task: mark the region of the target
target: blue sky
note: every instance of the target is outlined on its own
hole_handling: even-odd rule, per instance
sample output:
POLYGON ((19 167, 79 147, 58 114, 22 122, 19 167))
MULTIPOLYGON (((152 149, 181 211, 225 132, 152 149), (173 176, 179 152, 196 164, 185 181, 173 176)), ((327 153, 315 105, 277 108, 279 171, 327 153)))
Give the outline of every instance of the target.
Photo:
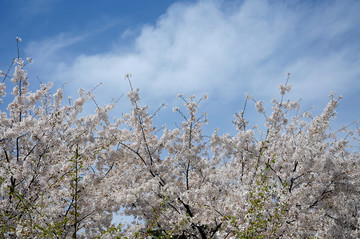
MULTIPOLYGON (((254 0, 242 1, 222 0, 196 1, 142 0, 136 1, 114 0, 109 1, 21 0, 2 0, 0 4, 0 28, 2 32, 0 40, 0 69, 6 71, 11 61, 16 55, 16 36, 22 37, 21 56, 33 58, 34 64, 27 67, 34 87, 40 82, 53 81, 58 88, 66 81, 65 94, 76 97, 78 88, 91 89, 101 81, 104 85, 95 91, 97 101, 103 104, 126 93, 130 87, 124 79, 125 73, 132 73, 133 86, 140 88, 143 104, 148 104, 154 109, 166 101, 168 108, 160 114, 160 119, 171 127, 182 118, 171 112, 172 107, 181 103, 176 97, 178 93, 201 95, 208 92, 209 100, 202 105, 203 110, 208 111, 211 127, 220 127, 224 132, 232 129, 233 114, 242 109, 245 93, 268 102, 275 97, 279 98, 278 84, 286 82, 286 72, 292 72, 290 83, 294 87, 288 96, 293 99, 301 99, 305 109, 314 105, 318 111, 327 104, 329 91, 334 91, 344 96, 339 108, 338 124, 346 124, 360 118, 359 106, 360 78, 360 1, 341 0, 307 1, 272 1, 254 0)), ((121 114, 129 103, 122 96, 115 111, 121 114)), ((257 118, 253 114, 253 105, 249 105, 249 117, 257 118)), ((266 112, 270 113, 271 105, 266 103, 266 112)), ((0 105, 0 109, 4 110, 5 105, 0 105)))

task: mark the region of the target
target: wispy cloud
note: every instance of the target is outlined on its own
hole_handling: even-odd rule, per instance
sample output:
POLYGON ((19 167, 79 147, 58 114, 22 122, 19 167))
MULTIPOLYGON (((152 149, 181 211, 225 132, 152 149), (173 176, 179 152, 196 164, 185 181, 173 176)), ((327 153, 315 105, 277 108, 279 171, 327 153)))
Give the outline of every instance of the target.
POLYGON ((54 58, 54 60, 61 60, 55 56, 60 55, 63 50, 70 46, 79 42, 83 40, 87 36, 75 36, 67 34, 62 33, 52 38, 45 39, 39 42, 32 42, 28 45, 26 50, 27 54, 30 54, 39 59, 42 61, 44 59, 51 60, 51 58, 54 58))
MULTIPOLYGON (((297 2, 290 3, 280 2, 272 3, 260 0, 241 3, 221 1, 202 1, 192 4, 174 4, 158 20, 156 24, 144 26, 131 48, 125 53, 116 50, 93 55, 78 55, 72 59, 66 58, 66 47, 82 40, 81 36, 76 36, 66 40, 61 36, 40 44, 34 43, 28 47, 29 52, 38 53, 34 58, 41 64, 51 61, 54 56, 63 56, 66 61, 56 58, 56 69, 52 69, 54 80, 70 81, 74 88, 83 87, 90 89, 100 81, 104 83, 103 89, 106 95, 117 96, 119 91, 125 92, 128 87, 122 76, 129 72, 134 73, 133 84, 142 89, 142 93, 146 100, 163 101, 174 98, 178 92, 191 93, 201 93, 206 92, 226 102, 243 95, 246 91, 261 97, 272 97, 277 91, 277 84, 285 80, 285 72, 293 72, 294 95, 314 100, 325 97, 332 90, 344 93, 355 88, 359 89, 360 63, 359 54, 360 46, 351 39, 357 39, 360 35, 358 28, 360 3, 355 1, 297 2)), ((121 36, 113 44, 121 46, 121 36)), ((119 32, 119 36, 127 35, 130 31, 119 32)))
POLYGON ((62 1, 60 0, 34 0, 30 1, 21 1, 21 6, 19 9, 19 14, 23 16, 24 18, 40 14, 45 14, 55 9, 56 5, 56 3, 62 1))

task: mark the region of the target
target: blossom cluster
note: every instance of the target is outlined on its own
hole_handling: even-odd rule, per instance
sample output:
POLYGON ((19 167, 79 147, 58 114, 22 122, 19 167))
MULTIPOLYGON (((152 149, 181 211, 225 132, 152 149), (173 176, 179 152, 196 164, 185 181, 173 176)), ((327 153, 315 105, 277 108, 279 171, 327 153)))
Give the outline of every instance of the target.
MULTIPOLYGON (((139 90, 131 88, 128 94, 132 107, 131 111, 112 121, 107 117, 115 105, 97 106, 94 114, 82 116, 83 105, 93 99, 93 94, 82 89, 72 105, 63 103, 63 90, 59 89, 52 93, 52 83, 44 84, 35 92, 29 91, 29 81, 23 60, 18 57, 13 78, 13 100, 8 104, 7 111, 0 113, 0 238, 135 238, 243 238, 360 238, 360 161, 358 149, 358 134, 345 127, 346 138, 330 130, 330 120, 335 117, 339 99, 332 95, 328 104, 320 115, 314 117, 308 112, 303 112, 297 101, 283 101, 283 96, 292 89, 290 85, 280 85, 281 101, 273 100, 272 113, 267 116, 262 101, 254 103, 258 112, 266 116, 264 137, 259 139, 257 128, 248 128, 243 111, 236 116, 237 133, 220 135, 216 129, 210 137, 205 137, 203 127, 207 122, 206 113, 199 113, 199 102, 207 99, 207 95, 198 100, 195 96, 178 96, 185 106, 173 108, 184 119, 178 128, 168 129, 164 126, 157 128, 152 121, 156 115, 149 113, 149 107, 140 105, 139 90), (132 224, 121 226, 113 224, 113 213, 134 216, 137 220, 132 224)), ((5 84, 0 84, 0 98, 5 98, 5 84)))

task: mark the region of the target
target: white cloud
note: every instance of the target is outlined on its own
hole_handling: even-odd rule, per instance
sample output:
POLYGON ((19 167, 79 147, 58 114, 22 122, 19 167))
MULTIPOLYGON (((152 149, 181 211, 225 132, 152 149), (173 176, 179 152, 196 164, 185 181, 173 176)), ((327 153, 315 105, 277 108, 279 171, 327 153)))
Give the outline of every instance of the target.
POLYGON ((299 93, 310 92, 304 96, 312 100, 316 100, 319 95, 325 95, 329 93, 331 89, 343 94, 354 87, 359 89, 358 79, 360 75, 359 61, 354 62, 350 62, 347 56, 350 54, 351 48, 346 51, 337 52, 326 57, 302 58, 295 62, 289 66, 294 73, 295 77, 293 84, 298 91, 297 95, 300 97, 299 93))
MULTIPOLYGON (((348 89, 359 88, 358 78, 360 74, 359 66, 358 45, 350 43, 347 38, 358 38, 357 25, 359 3, 344 1, 312 4, 299 2, 293 5, 277 2, 260 1, 246 1, 242 4, 235 2, 230 4, 225 1, 200 1, 195 4, 174 4, 160 17, 155 25, 145 25, 128 53, 108 52, 101 54, 76 56, 73 60, 63 61, 59 57, 56 62, 57 68, 53 76, 55 80, 70 81, 73 88, 84 87, 90 89, 100 81, 104 83, 103 90, 100 94, 116 97, 119 91, 126 92, 128 88, 127 83, 122 77, 130 71, 134 76, 133 84, 140 89, 146 101, 167 101, 174 98, 180 91, 187 94, 208 92, 211 97, 215 95, 225 102, 232 99, 242 97, 246 91, 254 95, 268 97, 276 95, 277 85, 285 80, 285 72, 289 71, 293 73, 295 95, 314 100, 326 96, 331 89, 344 94, 348 89)), ((82 37, 74 37, 68 41, 56 38, 55 42, 49 41, 49 47, 34 43, 29 47, 34 52, 46 51, 33 58, 42 64, 51 61, 51 56, 66 54, 66 45, 81 41, 82 37)), ((118 34, 127 35, 131 30, 118 34)))

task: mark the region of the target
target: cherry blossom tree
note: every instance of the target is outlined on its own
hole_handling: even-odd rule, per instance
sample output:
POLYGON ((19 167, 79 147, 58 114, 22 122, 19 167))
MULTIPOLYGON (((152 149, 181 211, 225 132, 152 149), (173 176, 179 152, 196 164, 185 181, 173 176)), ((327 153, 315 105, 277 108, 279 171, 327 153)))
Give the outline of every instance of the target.
MULTIPOLYGON (((356 238, 360 237, 360 186, 358 141, 359 131, 356 122, 338 131, 333 131, 330 126, 340 99, 331 94, 329 102, 321 114, 313 117, 309 111, 302 111, 298 101, 285 100, 285 96, 291 89, 290 84, 280 85, 280 99, 272 101, 272 111, 268 115, 262 101, 247 97, 245 106, 252 102, 260 114, 264 116, 265 130, 258 129, 255 124, 246 121, 246 107, 235 116, 234 125, 238 133, 220 135, 216 129, 210 137, 203 133, 203 127, 207 122, 207 114, 199 112, 199 105, 208 98, 205 94, 202 98, 178 96, 185 106, 173 109, 183 119, 180 125, 173 129, 155 125, 153 121, 161 107, 153 113, 140 102, 139 90, 132 86, 129 75, 124 76, 129 80, 130 88, 128 95, 132 109, 115 120, 110 120, 108 115, 116 103, 100 107, 91 91, 80 90, 78 99, 64 103, 62 87, 53 92, 51 83, 41 85, 37 91, 31 93, 24 60, 18 56, 15 60, 15 72, 11 80, 13 84, 13 99, 0 115, 0 236, 7 238, 356 238), (113 221, 114 212, 133 216, 136 220, 130 225, 116 225, 113 221), (95 113, 83 116, 82 112, 85 102, 94 103, 95 113)), ((1 73, 4 80, 0 85, 1 100, 5 98, 6 89, 4 81, 10 79, 7 73, 1 73)))
MULTIPOLYGON (((24 61, 19 57, 15 59, 15 74, 11 80, 14 85, 13 92, 13 101, 8 104, 7 112, 1 112, 0 121, 0 152, 1 156, 0 165, 0 230, 5 238, 63 238, 94 235, 98 234, 111 225, 112 213, 119 210, 120 205, 115 204, 107 196, 112 186, 104 180, 112 169, 114 162, 110 160, 112 152, 116 149, 117 142, 109 136, 110 128, 117 128, 119 121, 111 125, 107 117, 107 112, 112 108, 113 104, 108 105, 103 108, 97 107, 95 114, 83 117, 79 116, 85 102, 92 98, 91 92, 79 91, 79 98, 63 107, 63 92, 61 88, 51 95, 52 83, 42 84, 39 90, 30 93, 28 79, 24 61)), ((0 84, 0 94, 5 97, 5 82, 0 84)), ((7 75, 3 74, 6 81, 7 75)))
MULTIPOLYGON (((335 110, 341 97, 337 99, 332 95, 322 114, 313 118, 309 112, 302 112, 299 103, 295 101, 284 101, 283 95, 290 90, 291 85, 280 85, 281 101, 273 100, 272 113, 267 117, 259 100, 255 105, 260 113, 265 115, 267 130, 262 139, 256 139, 256 128, 249 128, 244 116, 244 111, 237 114, 234 123, 238 131, 236 135, 218 135, 216 130, 210 138, 203 136, 202 127, 206 120, 206 113, 198 115, 198 105, 206 96, 197 101, 193 95, 187 99, 180 95, 188 114, 184 114, 178 108, 174 108, 184 119, 180 128, 165 131, 159 138, 152 123, 152 117, 147 111, 147 107, 140 107, 138 103, 139 98, 137 90, 132 90, 129 95, 134 108, 131 114, 125 116, 127 123, 132 128, 124 136, 120 144, 124 146, 126 158, 132 158, 131 175, 130 183, 122 195, 128 191, 125 213, 147 220, 145 226, 140 224, 129 232, 137 231, 140 238, 160 232, 166 238, 314 238, 318 237, 355 238, 359 237, 359 155, 355 147, 352 152, 346 138, 338 138, 337 133, 330 129, 330 121, 336 114, 335 110)), ((343 131, 348 133, 347 138, 355 134, 345 127, 343 131)), ((359 143, 355 136, 352 142, 359 143)))

